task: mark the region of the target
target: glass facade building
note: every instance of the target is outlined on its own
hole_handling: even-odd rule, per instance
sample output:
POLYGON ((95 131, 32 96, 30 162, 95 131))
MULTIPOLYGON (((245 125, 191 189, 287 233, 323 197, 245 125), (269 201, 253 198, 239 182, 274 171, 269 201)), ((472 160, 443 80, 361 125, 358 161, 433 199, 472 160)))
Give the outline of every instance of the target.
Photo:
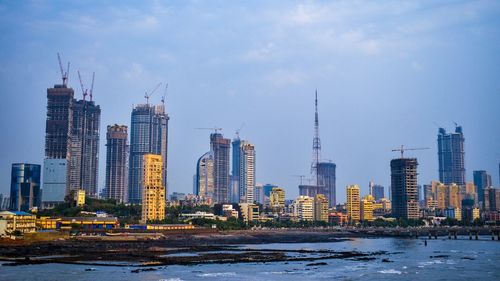
POLYGON ((14 211, 22 211, 27 212, 35 208, 41 208, 41 191, 40 186, 41 166, 36 164, 16 163, 12 165, 11 177, 10 204, 10 209, 14 211))

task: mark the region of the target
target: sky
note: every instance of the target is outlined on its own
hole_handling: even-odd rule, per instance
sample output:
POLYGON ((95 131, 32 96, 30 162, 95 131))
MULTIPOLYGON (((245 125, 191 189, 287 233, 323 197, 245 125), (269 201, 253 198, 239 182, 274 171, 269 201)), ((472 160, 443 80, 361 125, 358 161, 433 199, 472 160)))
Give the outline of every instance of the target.
MULTIPOLYGON (((362 194, 368 194, 368 181, 390 186, 390 160, 400 155, 390 150, 403 144, 408 147, 429 147, 428 151, 407 151, 405 155, 418 158, 419 183, 424 184, 438 178, 437 141, 438 126, 454 131, 454 121, 464 127, 466 179, 472 181, 472 170, 485 170, 491 173, 495 187, 499 185, 500 138, 500 2, 496 1, 42 1, 0 1, 0 193, 9 194, 11 164, 19 162, 43 164, 46 109, 46 89, 62 82, 56 53, 61 52, 63 62, 71 61, 69 83, 78 98, 82 96, 76 70, 80 70, 85 84, 90 85, 91 75, 95 71, 94 99, 102 108, 101 122, 99 187, 104 188, 106 126, 114 123, 129 125, 132 106, 145 102, 144 94, 160 82, 169 83, 166 105, 169 116, 169 191, 191 193, 197 159, 209 149, 209 131, 194 128, 220 126, 225 137, 233 138, 240 127, 240 136, 255 145, 257 156, 257 182, 274 184, 284 187, 290 199, 298 195, 299 175, 308 175, 311 168, 314 113, 314 91, 318 91, 322 158, 337 163, 337 202, 345 202, 345 185, 359 184, 362 194)), ((160 103, 161 91, 151 97, 151 103, 160 103)))

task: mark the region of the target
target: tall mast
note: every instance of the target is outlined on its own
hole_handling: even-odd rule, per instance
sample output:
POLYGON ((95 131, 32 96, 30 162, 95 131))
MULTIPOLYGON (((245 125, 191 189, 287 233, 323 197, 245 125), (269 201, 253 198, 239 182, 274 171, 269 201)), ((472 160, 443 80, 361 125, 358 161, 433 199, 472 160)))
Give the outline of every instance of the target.
POLYGON ((319 181, 318 168, 320 160, 321 154, 321 144, 319 134, 319 125, 318 108, 317 89, 315 92, 315 113, 314 128, 313 149, 313 157, 312 170, 312 174, 315 179, 315 182, 316 186, 319 186, 319 181))

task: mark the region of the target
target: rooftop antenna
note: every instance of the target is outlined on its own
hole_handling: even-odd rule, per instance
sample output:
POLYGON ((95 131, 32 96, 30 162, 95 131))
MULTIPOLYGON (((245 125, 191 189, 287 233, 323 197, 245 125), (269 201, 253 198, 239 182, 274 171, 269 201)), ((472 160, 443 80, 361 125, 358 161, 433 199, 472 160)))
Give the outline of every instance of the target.
POLYGON ((145 92, 145 96, 144 96, 146 99, 146 104, 150 105, 149 104, 149 99, 156 90, 160 87, 162 83, 161 82, 151 91, 150 91, 149 95, 148 92, 145 92))
POLYGON ((313 149, 313 160, 311 172, 315 178, 316 184, 317 185, 319 184, 318 173, 318 167, 320 160, 321 148, 321 144, 319 134, 319 123, 318 108, 317 89, 315 92, 315 113, 314 128, 313 149))
POLYGON ((415 150, 424 150, 431 149, 427 147, 423 148, 404 148, 404 145, 401 145, 400 148, 392 149, 393 152, 398 151, 400 151, 401 155, 401 158, 405 158, 403 157, 404 155, 404 151, 415 150))
POLYGON ((83 96, 83 100, 85 101, 87 94, 88 90, 86 89, 84 89, 84 85, 82 80, 81 75, 79 70, 77 70, 77 72, 81 88, 83 96))
POLYGON ((63 85, 65 86, 67 85, 69 70, 70 66, 70 62, 68 62, 67 68, 66 72, 64 72, 62 64, 61 56, 60 56, 59 52, 57 53, 59 65, 61 74, 62 82, 63 80, 63 85))

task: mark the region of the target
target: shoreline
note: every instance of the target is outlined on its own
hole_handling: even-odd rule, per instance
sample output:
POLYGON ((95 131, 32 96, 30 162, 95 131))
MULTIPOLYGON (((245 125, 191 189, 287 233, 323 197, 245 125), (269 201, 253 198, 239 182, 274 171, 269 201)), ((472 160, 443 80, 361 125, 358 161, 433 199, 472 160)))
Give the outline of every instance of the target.
POLYGON ((119 240, 114 237, 109 240, 85 237, 75 237, 63 240, 34 242, 14 245, 0 244, 0 260, 3 266, 9 266, 56 263, 95 266, 123 266, 144 268, 150 266, 189 265, 216 263, 220 264, 229 263, 242 263, 308 261, 313 262, 330 259, 343 259, 365 261, 380 259, 384 262, 390 262, 387 256, 397 253, 319 250, 283 250, 242 248, 241 245, 250 245, 280 243, 317 243, 350 241, 354 238, 397 238, 410 239, 412 236, 384 236, 335 231, 271 230, 264 231, 232 231, 204 234, 182 234, 168 235, 160 239, 119 240))

